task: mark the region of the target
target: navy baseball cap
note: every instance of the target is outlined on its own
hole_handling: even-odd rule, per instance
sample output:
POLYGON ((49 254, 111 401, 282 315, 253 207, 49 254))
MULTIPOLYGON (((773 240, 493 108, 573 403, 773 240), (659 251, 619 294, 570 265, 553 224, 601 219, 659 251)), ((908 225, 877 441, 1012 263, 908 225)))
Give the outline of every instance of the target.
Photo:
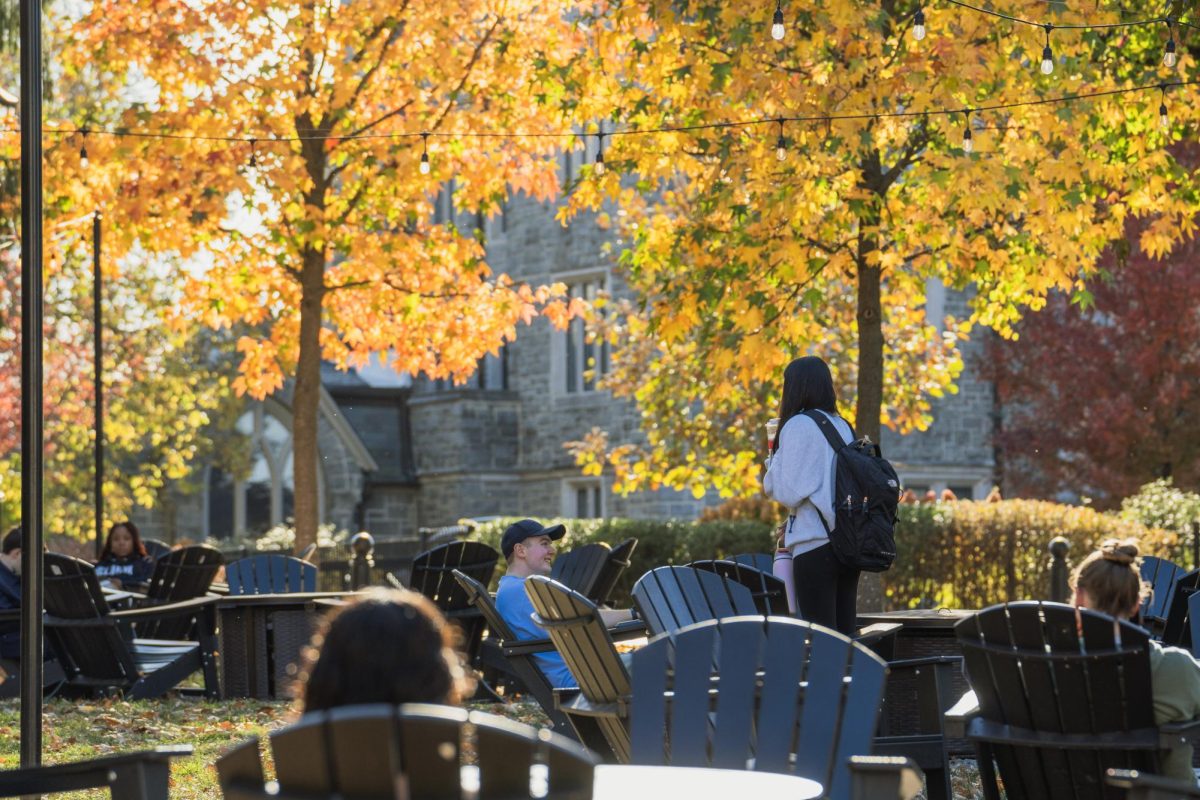
POLYGON ((547 527, 532 519, 525 519, 514 523, 507 528, 503 535, 501 542, 501 548, 505 559, 510 559, 515 546, 529 538, 545 535, 552 540, 560 540, 565 534, 566 530, 564 524, 559 524, 547 527))

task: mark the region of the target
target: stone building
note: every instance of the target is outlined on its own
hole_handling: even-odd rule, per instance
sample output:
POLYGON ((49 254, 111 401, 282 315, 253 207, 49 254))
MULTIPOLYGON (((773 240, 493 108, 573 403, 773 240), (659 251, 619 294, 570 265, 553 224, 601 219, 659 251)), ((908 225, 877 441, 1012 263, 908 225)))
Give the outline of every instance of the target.
MULTIPOLYGON (((694 517, 706 501, 668 490, 622 497, 611 493, 606 479, 583 477, 563 445, 599 425, 617 442, 637 438, 637 416, 630 403, 596 390, 583 371, 591 359, 604 371, 609 357, 606 346, 587 344, 580 321, 561 332, 539 318, 496 356, 484 358, 476 375, 464 386, 398 375, 377 365, 354 372, 324 371, 320 444, 321 517, 337 527, 385 536, 414 534, 417 528, 454 524, 459 518, 499 515, 565 516, 694 517)), ((249 480, 234 481, 216 466, 205 467, 204 491, 181 498, 145 518, 150 530, 162 536, 223 537, 231 533, 259 532, 290 516, 291 449, 287 393, 261 403, 251 403, 238 428, 253 439, 255 459, 249 480)), ((484 230, 491 267, 532 285, 564 281, 572 293, 591 298, 601 289, 619 293, 624 289, 603 246, 613 235, 585 217, 565 228, 554 220, 555 207, 518 196, 491 221, 453 214, 449 186, 440 195, 435 219, 484 230)), ((983 497, 992 486, 991 386, 967 374, 959 380, 959 393, 935 403, 935 423, 928 432, 902 437, 886 433, 882 445, 906 484, 920 492, 950 488, 960 497, 983 497)), ((930 286, 929 309, 935 319, 965 302, 939 285, 930 286)), ((576 173, 583 158, 577 153, 563 156, 564 178, 576 173)), ((977 354, 979 343, 973 340, 965 345, 967 363, 977 354)))

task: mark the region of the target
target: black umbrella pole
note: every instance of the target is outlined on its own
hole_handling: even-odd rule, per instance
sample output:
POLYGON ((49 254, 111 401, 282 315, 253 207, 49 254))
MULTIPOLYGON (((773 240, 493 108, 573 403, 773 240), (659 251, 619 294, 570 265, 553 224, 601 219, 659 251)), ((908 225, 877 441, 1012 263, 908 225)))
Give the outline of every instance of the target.
POLYGON ((99 561, 102 549, 104 518, 104 444, 103 334, 101 256, 101 215, 97 210, 93 216, 93 301, 94 413, 95 440, 94 491, 95 557, 99 561))
POLYGON ((21 709, 20 761, 23 767, 41 765, 41 746, 43 653, 42 594, 43 573, 42 476, 43 437, 42 378, 43 275, 42 220, 42 143, 41 11, 39 0, 20 0, 20 23, 21 237, 22 354, 21 477, 21 497, 23 536, 22 559, 21 668, 20 677, 21 709))

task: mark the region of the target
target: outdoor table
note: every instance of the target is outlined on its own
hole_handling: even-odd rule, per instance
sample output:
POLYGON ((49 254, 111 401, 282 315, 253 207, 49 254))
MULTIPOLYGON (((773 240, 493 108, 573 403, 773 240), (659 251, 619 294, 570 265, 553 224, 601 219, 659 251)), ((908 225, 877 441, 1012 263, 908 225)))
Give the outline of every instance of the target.
MULTIPOLYGON (((597 800, 626 800, 637 797, 674 796, 693 798, 786 798, 790 800, 808 800, 821 797, 824 788, 819 782, 794 775, 755 771, 688 767, 601 764, 595 767, 592 799, 597 800)), ((460 775, 464 798, 477 798, 479 789, 478 767, 462 766, 460 775)), ((531 796, 546 796, 545 766, 535 765, 531 773, 531 796)))
POLYGON ((285 698, 303 649, 308 644, 321 614, 342 603, 345 593, 328 592, 223 596, 215 601, 218 618, 220 688, 221 698, 248 697, 263 699, 285 698))
MULTIPOLYGON (((904 627, 898 632, 894 657, 898 660, 938 656, 963 656, 954 631, 954 626, 965 617, 975 614, 975 610, 938 608, 934 609, 913 609, 857 615, 859 626, 882 622, 898 622, 904 627)), ((886 731, 893 736, 914 733, 919 711, 905 681, 912 682, 915 678, 894 674, 889 680, 886 702, 886 731)), ((974 747, 964 739, 947 739, 946 746, 949 753, 956 755, 974 755, 974 747)), ((963 671, 957 668, 953 674, 952 694, 956 699, 970 690, 963 671)))

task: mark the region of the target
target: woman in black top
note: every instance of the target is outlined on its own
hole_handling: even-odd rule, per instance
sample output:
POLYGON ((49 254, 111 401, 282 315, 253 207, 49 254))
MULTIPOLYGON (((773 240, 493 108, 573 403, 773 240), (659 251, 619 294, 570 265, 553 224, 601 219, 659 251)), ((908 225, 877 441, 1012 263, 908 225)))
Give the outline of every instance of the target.
POLYGON ((146 548, 140 537, 137 527, 130 520, 113 525, 109 532, 99 560, 95 568, 97 576, 103 581, 117 588, 127 588, 131 584, 141 584, 149 582, 153 569, 153 562, 148 558, 146 548))

